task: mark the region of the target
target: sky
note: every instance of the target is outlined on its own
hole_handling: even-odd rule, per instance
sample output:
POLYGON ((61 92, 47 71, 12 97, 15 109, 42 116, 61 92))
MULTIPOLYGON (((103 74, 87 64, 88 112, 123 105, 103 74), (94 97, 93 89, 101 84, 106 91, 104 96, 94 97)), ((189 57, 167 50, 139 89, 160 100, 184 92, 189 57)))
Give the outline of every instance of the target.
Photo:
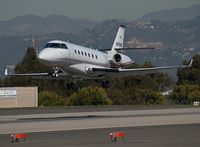
POLYGON ((196 4, 200 4, 200 0, 0 0, 0 21, 8 20, 15 17, 30 14, 41 16, 47 16, 53 14, 63 15, 75 18, 81 18, 93 20, 101 21, 109 19, 125 19, 131 21, 141 17, 149 12, 153 12, 162 10, 166 9, 179 8, 187 7, 196 4))

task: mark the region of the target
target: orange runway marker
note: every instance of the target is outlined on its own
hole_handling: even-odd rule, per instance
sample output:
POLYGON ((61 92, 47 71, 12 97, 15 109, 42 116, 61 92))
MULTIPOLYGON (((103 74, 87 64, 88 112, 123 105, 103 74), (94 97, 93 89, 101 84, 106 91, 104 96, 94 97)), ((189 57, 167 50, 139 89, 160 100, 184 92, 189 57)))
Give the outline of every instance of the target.
POLYGON ((27 137, 27 135, 23 133, 15 133, 17 134, 12 134, 10 135, 12 143, 13 142, 18 142, 22 139, 25 141, 27 137))
POLYGON ((109 134, 110 139, 113 143, 113 141, 116 142, 117 142, 117 138, 122 138, 122 140, 124 140, 125 134, 122 132, 113 132, 109 134))

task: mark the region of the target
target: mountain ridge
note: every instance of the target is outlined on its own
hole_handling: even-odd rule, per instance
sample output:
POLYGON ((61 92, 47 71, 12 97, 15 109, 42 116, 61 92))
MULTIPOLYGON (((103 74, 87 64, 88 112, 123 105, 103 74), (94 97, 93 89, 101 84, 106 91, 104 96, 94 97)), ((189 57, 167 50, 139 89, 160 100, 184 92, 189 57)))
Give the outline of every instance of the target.
POLYGON ((26 35, 31 34, 33 33, 38 35, 50 33, 61 32, 69 33, 70 32, 76 32, 87 28, 96 26, 100 22, 83 19, 77 19, 66 16, 53 14, 46 17, 39 16, 35 15, 26 15, 18 17, 5 21, 0 21, 0 36, 19 35, 26 35))
POLYGON ((161 21, 175 21, 180 20, 180 21, 182 20, 183 21, 192 19, 198 16, 200 16, 200 4, 195 4, 197 5, 193 5, 185 8, 181 8, 167 9, 159 11, 149 13, 145 15, 140 18, 135 20, 136 21, 146 21, 155 20, 157 19, 161 21))

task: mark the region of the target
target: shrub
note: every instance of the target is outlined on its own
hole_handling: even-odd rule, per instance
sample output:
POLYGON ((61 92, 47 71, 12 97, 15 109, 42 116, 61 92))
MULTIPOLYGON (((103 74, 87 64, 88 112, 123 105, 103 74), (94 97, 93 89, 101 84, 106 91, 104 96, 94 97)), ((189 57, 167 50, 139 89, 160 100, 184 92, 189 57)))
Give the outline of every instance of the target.
POLYGON ((39 106, 62 106, 64 105, 64 101, 62 97, 57 94, 57 93, 46 90, 39 93, 39 106))
POLYGON ((109 99, 107 97, 105 90, 103 88, 93 87, 86 87, 88 88, 83 88, 81 89, 77 92, 72 94, 68 100, 68 103, 66 104, 71 105, 77 106, 84 105, 111 105, 112 103, 113 102, 109 99))

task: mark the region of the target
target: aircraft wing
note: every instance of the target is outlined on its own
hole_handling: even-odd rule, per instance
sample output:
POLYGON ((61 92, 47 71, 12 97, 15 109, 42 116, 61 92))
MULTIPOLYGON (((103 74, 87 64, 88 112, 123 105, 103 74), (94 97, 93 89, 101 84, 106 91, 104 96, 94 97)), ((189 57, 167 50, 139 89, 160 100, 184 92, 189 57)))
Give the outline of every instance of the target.
POLYGON ((52 74, 48 73, 28 73, 18 74, 9 72, 7 68, 6 67, 4 75, 7 76, 49 76, 52 74))
POLYGON ((178 68, 182 68, 191 67, 193 60, 191 60, 189 65, 188 66, 182 65, 184 66, 167 66, 159 67, 143 68, 128 69, 116 68, 92 68, 93 73, 94 72, 97 72, 98 74, 98 72, 106 76, 127 76, 136 75, 149 74, 159 72, 163 72, 161 71, 171 69, 178 68))
POLYGON ((36 77, 50 77, 57 78, 58 76, 58 74, 62 76, 68 75, 68 74, 60 69, 55 70, 50 72, 43 72, 39 73, 41 72, 35 73, 14 73, 16 72, 12 70, 10 71, 8 67, 5 69, 4 77, 5 76, 21 76, 36 77))
MULTIPOLYGON (((125 50, 147 50, 158 49, 154 47, 135 47, 133 48, 115 48, 116 51, 125 50)), ((112 49, 110 48, 107 48, 103 49, 97 49, 100 51, 109 51, 112 49)))

